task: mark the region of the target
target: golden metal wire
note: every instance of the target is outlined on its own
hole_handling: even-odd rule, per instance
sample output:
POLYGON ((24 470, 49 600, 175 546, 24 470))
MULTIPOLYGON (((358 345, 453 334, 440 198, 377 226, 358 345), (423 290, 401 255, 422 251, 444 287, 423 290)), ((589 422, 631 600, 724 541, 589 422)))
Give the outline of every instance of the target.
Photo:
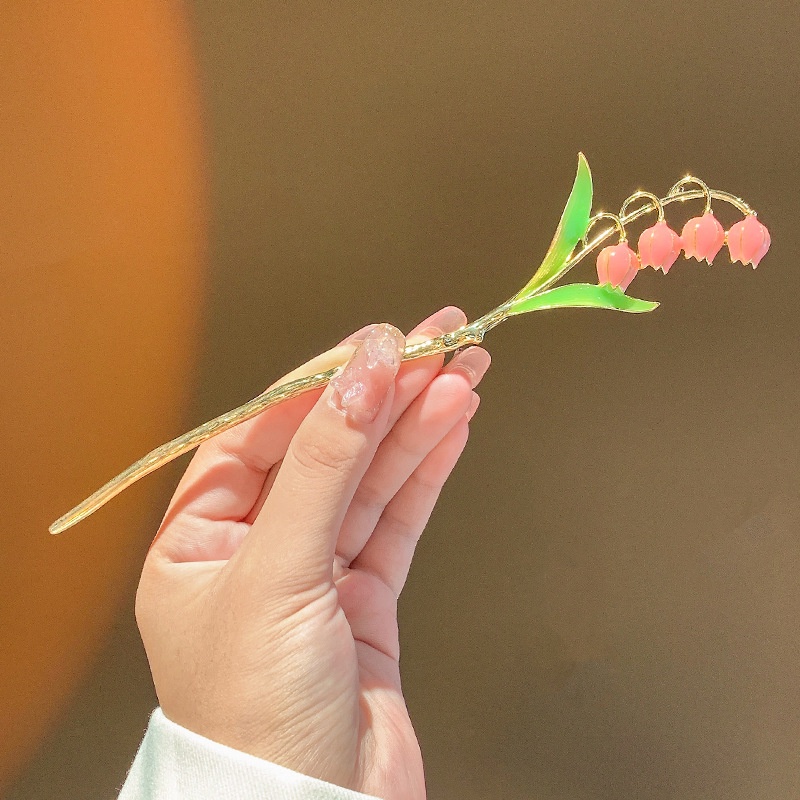
MULTIPOLYGON (((658 197, 650 192, 642 191, 637 191, 625 200, 619 213, 619 217, 624 217, 630 204, 636 200, 642 198, 646 198, 650 200, 655 208, 658 210, 658 221, 660 222, 664 220, 664 212, 663 205, 658 197)), ((647 210, 651 210, 649 206, 647 210)))
POLYGON ((668 197, 679 193, 683 186, 691 184, 696 184, 704 194, 706 199, 704 214, 711 212, 711 192, 706 184, 701 180, 691 175, 687 175, 675 184, 668 192, 668 197))
MULTIPOLYGON (((267 409, 306 392, 325 387, 347 361, 347 357, 342 357, 331 367, 292 379, 271 388, 250 401, 211 420, 184 434, 154 449, 104 485, 85 500, 55 521, 49 528, 51 534, 61 533, 87 517, 125 489, 140 479, 211 438, 261 413, 267 409)), ((481 342, 485 331, 494 326, 486 317, 470 325, 428 341, 407 346, 402 360, 411 360, 438 353, 448 352, 481 342)), ((353 353, 350 347, 348 356, 353 353)))
POLYGON ((620 236, 620 243, 627 241, 627 235, 624 225, 619 216, 609 212, 599 212, 590 219, 587 229, 582 238, 582 243, 586 246, 589 233, 593 226, 599 221, 603 219, 609 219, 613 221, 619 232, 620 236))
MULTIPOLYGON (((302 368, 287 376, 288 380, 267 390, 252 400, 205 423, 194 429, 156 448, 108 482, 89 497, 55 521, 49 528, 52 534, 61 533, 87 517, 135 482, 211 438, 243 422, 284 401, 311 390, 323 388, 344 365, 352 351, 342 352, 347 348, 334 348, 324 369, 319 369, 321 356, 309 363, 308 367, 316 366, 311 374, 301 374, 302 368)), ((660 199, 648 193, 636 192, 623 205, 623 213, 632 200, 644 197, 650 201, 629 213, 596 215, 592 223, 603 217, 613 218, 625 238, 625 225, 655 210, 659 210, 659 218, 663 217, 663 207, 671 203, 704 198, 709 210, 712 198, 730 203, 745 214, 755 213, 742 199, 728 193, 710 189, 698 179, 688 175, 673 186, 667 196, 660 199), (683 190, 688 183, 699 185, 700 190, 683 190)), ((481 343, 486 333, 509 317, 516 295, 482 317, 457 330, 424 342, 406 346, 403 361, 457 350, 463 347, 481 343)), ((544 291, 561 278, 615 231, 611 227, 587 242, 585 236, 582 249, 573 253, 562 270, 540 286, 536 293, 544 291)))

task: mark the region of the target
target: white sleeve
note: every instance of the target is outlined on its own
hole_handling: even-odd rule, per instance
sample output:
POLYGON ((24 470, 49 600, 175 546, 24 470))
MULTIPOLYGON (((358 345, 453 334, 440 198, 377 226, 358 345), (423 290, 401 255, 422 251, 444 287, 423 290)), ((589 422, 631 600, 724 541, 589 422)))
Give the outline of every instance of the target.
POLYGON ((377 800, 372 797, 327 783, 217 743, 190 731, 167 719, 159 707, 152 713, 147 731, 117 800, 377 800))

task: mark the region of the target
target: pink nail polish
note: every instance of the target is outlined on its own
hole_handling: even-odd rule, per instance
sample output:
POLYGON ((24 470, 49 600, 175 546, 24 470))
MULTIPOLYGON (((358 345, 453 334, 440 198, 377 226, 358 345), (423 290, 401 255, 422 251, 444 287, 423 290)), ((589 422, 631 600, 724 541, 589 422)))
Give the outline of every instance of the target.
POLYGON ((359 424, 368 424, 376 418, 400 366, 405 345, 405 339, 400 331, 388 324, 375 325, 360 344, 350 360, 341 373, 330 381, 332 391, 329 402, 338 410, 344 412, 349 420, 359 424))
POLYGON ((357 344, 364 340, 369 332, 376 326, 373 324, 369 324, 356 331, 348 336, 339 343, 339 346, 346 344, 357 344))
POLYGON ((473 392, 470 405, 466 414, 467 420, 471 421, 477 410, 480 404, 480 396, 473 392))
POLYGON ((433 338, 444 332, 450 332, 466 324, 468 319, 462 310, 453 306, 448 306, 435 313, 416 326, 410 335, 418 336, 422 334, 427 334, 433 331, 433 333, 425 338, 433 338))
POLYGON ((470 347, 462 351, 447 365, 446 371, 449 372, 461 371, 465 374, 470 382, 473 389, 479 384, 491 364, 491 358, 488 352, 480 347, 470 347))

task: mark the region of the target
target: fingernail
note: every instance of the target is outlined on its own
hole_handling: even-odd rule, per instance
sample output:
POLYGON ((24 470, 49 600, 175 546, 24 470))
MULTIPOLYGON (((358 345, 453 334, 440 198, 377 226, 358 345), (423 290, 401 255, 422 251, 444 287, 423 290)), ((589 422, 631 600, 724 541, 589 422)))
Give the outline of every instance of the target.
POLYGON ((480 404, 480 396, 474 392, 473 392, 470 405, 466 413, 467 420, 471 421, 478 408, 480 404))
POLYGON ((446 332, 450 332, 459 328, 467 323, 467 318, 462 310, 453 306, 449 306, 440 310, 423 321, 414 328, 407 339, 407 344, 416 344, 439 336, 446 332))
POLYGON ((372 326, 341 373, 330 381, 332 392, 329 397, 330 405, 344 413, 348 419, 359 424, 368 424, 376 418, 400 366, 405 345, 405 339, 400 331, 388 324, 372 326))
POLYGON ((441 336, 444 332, 443 330, 435 326, 430 326, 415 334, 410 335, 406 340, 406 345, 413 345, 422 343, 441 336))
POLYGON ((369 332, 377 326, 374 324, 369 324, 351 334, 341 341, 338 346, 346 344, 357 344, 364 340, 369 332))
POLYGON ((460 371, 467 377, 473 389, 478 385, 488 369, 491 363, 491 358, 488 352, 481 347, 470 347, 457 354, 445 369, 445 372, 453 372, 460 371))

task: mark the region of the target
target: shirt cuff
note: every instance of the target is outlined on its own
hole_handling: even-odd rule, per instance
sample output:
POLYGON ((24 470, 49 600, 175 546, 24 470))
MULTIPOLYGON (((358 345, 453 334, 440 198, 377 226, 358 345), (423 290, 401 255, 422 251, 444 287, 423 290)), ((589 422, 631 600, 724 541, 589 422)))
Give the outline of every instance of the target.
POLYGON ((378 800, 374 797, 336 786, 209 740, 167 719, 159 707, 153 713, 143 740, 117 800, 255 800, 378 800))

